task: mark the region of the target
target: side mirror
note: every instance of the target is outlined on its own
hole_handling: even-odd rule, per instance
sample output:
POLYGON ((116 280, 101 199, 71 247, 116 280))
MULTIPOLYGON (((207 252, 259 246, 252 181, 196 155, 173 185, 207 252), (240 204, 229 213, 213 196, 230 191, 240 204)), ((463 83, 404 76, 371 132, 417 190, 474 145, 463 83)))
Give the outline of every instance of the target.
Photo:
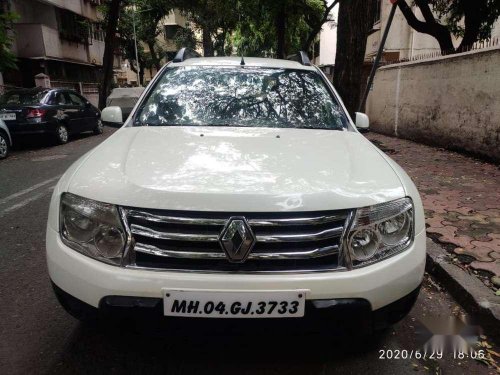
POLYGON ((85 102, 85 107, 87 108, 91 108, 92 104, 89 102, 85 102))
POLYGON ((103 123, 105 123, 113 125, 122 125, 123 123, 123 117, 121 108, 117 106, 111 106, 103 109, 101 113, 101 119, 103 123))
POLYGON ((359 132, 364 133, 369 132, 369 119, 367 115, 363 113, 357 112, 354 114, 356 115, 355 124, 359 132))

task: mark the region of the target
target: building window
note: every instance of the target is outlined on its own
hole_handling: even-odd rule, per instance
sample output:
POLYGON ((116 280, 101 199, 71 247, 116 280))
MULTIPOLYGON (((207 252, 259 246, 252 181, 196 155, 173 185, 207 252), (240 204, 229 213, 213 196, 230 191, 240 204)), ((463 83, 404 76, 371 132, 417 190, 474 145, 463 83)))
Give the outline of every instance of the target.
POLYGON ((90 25, 87 19, 77 14, 67 10, 58 8, 57 16, 59 33, 61 38, 70 41, 84 44, 88 44, 90 35, 90 25))
POLYGON ((374 20, 373 24, 376 24, 380 22, 381 18, 381 4, 382 0, 371 0, 373 1, 374 13, 374 20))
POLYGON ((91 37, 93 40, 104 41, 105 33, 103 29, 103 25, 100 23, 92 23, 91 26, 91 37))
POLYGON ((168 40, 173 40, 175 37, 177 33, 181 28, 181 26, 177 25, 173 24, 175 25, 165 25, 164 27, 164 31, 165 39, 168 40))

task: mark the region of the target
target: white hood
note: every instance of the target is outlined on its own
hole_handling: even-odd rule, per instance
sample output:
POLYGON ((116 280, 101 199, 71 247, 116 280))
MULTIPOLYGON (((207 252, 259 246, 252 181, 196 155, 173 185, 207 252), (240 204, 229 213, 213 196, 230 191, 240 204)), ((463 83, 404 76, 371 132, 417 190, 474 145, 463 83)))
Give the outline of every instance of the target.
POLYGON ((105 202, 135 207, 180 210, 245 212, 256 211, 316 211, 360 207, 388 201, 406 196, 399 178, 381 154, 361 135, 354 132, 325 130, 200 127, 136 127, 121 129, 93 151, 82 163, 69 182, 68 191, 81 196, 105 202))

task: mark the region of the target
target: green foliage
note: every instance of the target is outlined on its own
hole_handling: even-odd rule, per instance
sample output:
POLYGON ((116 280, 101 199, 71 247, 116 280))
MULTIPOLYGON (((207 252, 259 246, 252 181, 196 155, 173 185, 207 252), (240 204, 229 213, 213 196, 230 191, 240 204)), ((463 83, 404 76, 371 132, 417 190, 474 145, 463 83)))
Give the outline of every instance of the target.
POLYGON ((0 73, 8 69, 18 69, 16 64, 17 60, 15 54, 11 50, 14 38, 12 25, 19 17, 16 13, 10 12, 0 13, 0 73))
POLYGON ((237 11, 241 16, 233 35, 233 43, 239 54, 255 56, 276 56, 278 28, 276 20, 281 16, 285 16, 285 52, 290 54, 302 49, 313 32, 315 28, 320 28, 323 23, 330 18, 324 18, 324 14, 327 7, 326 1, 318 0, 277 0, 273 1, 261 0, 241 1, 237 11))
POLYGON ((229 36, 235 28, 240 17, 235 9, 240 0, 177 0, 177 8, 181 10, 186 16, 189 21, 204 35, 201 42, 205 49, 209 49, 210 51, 205 50, 205 54, 209 54, 213 51, 217 51, 217 55, 223 55, 232 50, 229 36))
POLYGON ((442 19, 449 29, 452 34, 457 37, 463 37, 466 29, 466 25, 463 21, 467 13, 471 14, 473 18, 478 21, 478 28, 477 41, 482 41, 490 38, 493 25, 500 16, 500 1, 496 0, 453 0, 430 0, 429 2, 440 19, 442 19))
MULTIPOLYGON (((328 5, 326 0, 160 0, 127 0, 123 2, 118 28, 120 39, 120 48, 125 56, 134 66, 135 62, 135 53, 133 41, 133 13, 135 6, 136 30, 138 41, 143 43, 138 49, 140 65, 145 67, 157 65, 165 53, 157 38, 162 33, 161 20, 173 9, 179 9, 188 19, 190 26, 178 30, 174 38, 174 42, 178 48, 185 46, 192 48, 203 46, 206 54, 229 55, 235 53, 256 56, 276 56, 279 36, 281 34, 284 52, 293 53, 304 48, 307 49, 318 33, 323 23, 329 20, 326 10, 328 5), (284 21, 280 24, 276 21, 280 17, 284 17, 284 21), (203 36, 198 41, 196 35, 203 36), (150 52, 145 52, 145 45, 150 52)), ((106 4, 100 8, 106 17, 106 4)))
POLYGON ((197 46, 197 42, 195 34, 191 27, 186 27, 184 28, 180 28, 176 33, 174 37, 174 41, 176 45, 177 49, 184 47, 190 48, 195 50, 197 46))

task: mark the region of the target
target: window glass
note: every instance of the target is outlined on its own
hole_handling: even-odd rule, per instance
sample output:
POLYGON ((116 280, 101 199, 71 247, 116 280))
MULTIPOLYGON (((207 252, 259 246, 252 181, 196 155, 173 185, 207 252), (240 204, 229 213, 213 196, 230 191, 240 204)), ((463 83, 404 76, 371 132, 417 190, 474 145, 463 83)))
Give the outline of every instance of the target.
POLYGON ((68 99, 64 93, 62 92, 55 92, 51 97, 49 104, 54 105, 66 105, 70 104, 68 99))
POLYGON ((84 106, 85 102, 82 98, 75 94, 70 92, 71 93, 68 93, 69 98, 71 102, 71 104, 78 106, 84 106))
POLYGON ((164 126, 193 125, 303 128, 343 129, 347 128, 347 119, 339 104, 331 94, 319 74, 313 71, 251 67, 226 67, 190 66, 167 69, 151 91, 141 106, 135 119, 134 125, 164 126))
POLYGON ((7 105, 33 105, 42 104, 44 99, 47 94, 47 91, 13 91, 11 92, 7 92, 4 96, 0 97, 0 103, 7 105))

